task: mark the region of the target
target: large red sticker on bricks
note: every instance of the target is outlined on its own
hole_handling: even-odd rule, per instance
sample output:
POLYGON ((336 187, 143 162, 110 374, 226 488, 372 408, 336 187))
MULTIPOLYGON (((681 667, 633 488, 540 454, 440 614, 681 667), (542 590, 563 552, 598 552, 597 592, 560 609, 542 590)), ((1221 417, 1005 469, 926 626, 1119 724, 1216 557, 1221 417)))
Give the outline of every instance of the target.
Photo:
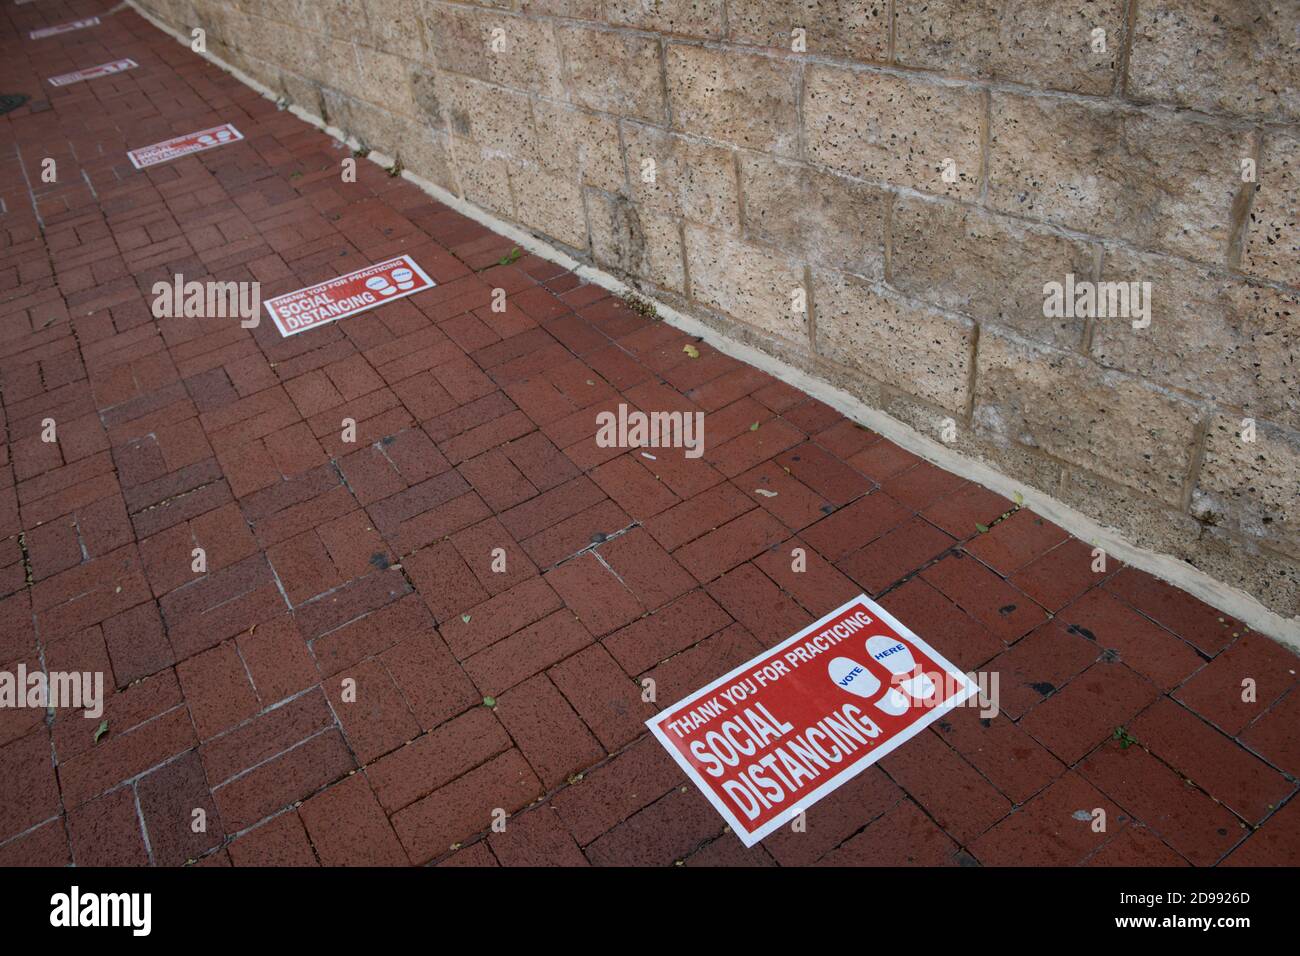
POLYGON ((645 723, 748 847, 813 805, 979 691, 976 683, 880 606, 862 594, 775 647, 740 666, 668 708, 645 723))
POLYGON ((244 139, 243 135, 231 124, 227 123, 220 126, 180 136, 152 145, 131 150, 128 155, 136 170, 170 161, 177 158, 214 148, 244 139))
POLYGON ((47 82, 56 87, 61 87, 102 76, 115 74, 139 66, 133 59, 125 58, 49 78, 47 82))
POLYGON ((29 39, 39 39, 98 25, 100 21, 98 17, 90 17, 30 31, 29 39))
POLYGON ((431 288, 436 284, 408 254, 358 271, 268 300, 263 304, 284 338, 315 327, 366 311, 388 302, 403 298, 431 288))

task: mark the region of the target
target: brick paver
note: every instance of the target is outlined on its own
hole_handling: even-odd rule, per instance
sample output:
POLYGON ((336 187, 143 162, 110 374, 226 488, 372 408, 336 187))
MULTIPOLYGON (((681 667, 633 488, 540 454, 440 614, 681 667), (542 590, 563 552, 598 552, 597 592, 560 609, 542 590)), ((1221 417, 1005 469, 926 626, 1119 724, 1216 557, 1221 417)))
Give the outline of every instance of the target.
POLYGON ((512 244, 367 161, 343 183, 341 147, 123 9, 81 0, 4 7, 0 14, 0 91, 27 91, 32 101, 0 120, 0 565, 0 666, 102 671, 109 691, 101 724, 71 712, 0 712, 0 864, 676 864, 698 865, 1299 863, 1296 655, 1165 583, 1114 562, 1095 572, 1091 548, 1033 512, 931 465, 769 375, 729 358, 512 244), (963 668, 998 672, 1003 712, 990 720, 959 710, 807 812, 805 832, 780 831, 746 851, 645 730, 647 679, 665 705, 842 603, 863 588, 963 668), (245 330, 233 319, 152 317, 152 283, 173 278, 260 282, 263 299, 408 252, 439 285, 436 289, 284 340, 269 321, 245 330), (618 406, 705 413, 705 455, 597 448, 595 415, 618 406), (246 140, 143 171, 132 168, 125 151, 228 121, 246 140), (124 56, 138 69, 55 90, 44 78, 124 56), (101 26, 34 42, 26 31, 92 13, 101 26), (496 288, 509 294, 505 313, 490 308, 496 288))

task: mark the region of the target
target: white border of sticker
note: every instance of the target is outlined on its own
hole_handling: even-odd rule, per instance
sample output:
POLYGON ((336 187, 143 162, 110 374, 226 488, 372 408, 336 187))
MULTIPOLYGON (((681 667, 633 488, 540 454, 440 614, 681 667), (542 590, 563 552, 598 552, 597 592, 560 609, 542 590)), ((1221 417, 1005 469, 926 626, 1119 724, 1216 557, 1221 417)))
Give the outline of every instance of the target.
POLYGON ((263 302, 265 309, 283 338, 309 331, 340 320, 364 313, 394 301, 434 288, 437 284, 415 261, 409 253, 397 257, 379 262, 363 268, 292 291, 263 302), (341 280, 348 279, 368 271, 388 268, 399 262, 404 263, 427 284, 422 288, 401 292, 345 314, 332 317, 325 321, 291 331, 286 331, 274 304, 309 290, 341 280))
POLYGON ((978 685, 922 639, 865 594, 860 594, 779 644, 764 651, 703 687, 692 692, 644 723, 702 793, 722 816, 731 829, 748 849, 863 771, 909 740, 936 720, 978 692, 978 685), (864 602, 867 609, 895 629, 898 634, 914 644, 951 675, 958 677, 962 686, 950 697, 880 747, 869 751, 856 762, 846 767, 811 792, 803 795, 790 806, 752 833, 721 800, 659 726, 686 702, 698 698, 751 668, 756 661, 766 659, 815 631, 850 608, 864 602))
POLYGON ((141 170, 205 151, 234 143, 245 139, 244 135, 235 128, 232 123, 227 122, 215 127, 175 136, 160 142, 141 147, 128 151, 128 157, 136 170, 141 170), (136 158, 136 153, 158 148, 177 141, 216 132, 224 129, 228 129, 235 134, 233 139, 189 150, 182 154, 144 165, 140 164, 136 158))

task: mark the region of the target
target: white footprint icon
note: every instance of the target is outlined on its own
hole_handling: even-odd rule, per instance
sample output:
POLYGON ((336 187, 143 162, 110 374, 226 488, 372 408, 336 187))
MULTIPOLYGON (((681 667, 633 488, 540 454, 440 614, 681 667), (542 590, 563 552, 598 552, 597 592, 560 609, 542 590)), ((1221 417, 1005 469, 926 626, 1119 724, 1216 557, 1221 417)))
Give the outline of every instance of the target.
POLYGON ((392 272, 392 279, 400 290, 405 291, 414 287, 414 273, 409 269, 404 267, 400 267, 392 272))
MULTIPOLYGON (((925 673, 916 673, 917 665, 914 657, 907 645, 896 639, 877 634, 866 642, 866 651, 897 678, 912 675, 898 681, 898 689, 892 689, 886 700, 892 707, 905 709, 909 704, 906 695, 922 700, 931 697, 935 691, 934 681, 925 673)), ((883 707, 884 701, 880 706, 890 712, 894 711, 883 707)))
POLYGON ((847 657, 836 657, 828 665, 828 674, 832 681, 842 689, 861 697, 872 698, 879 690, 882 684, 877 677, 863 665, 847 657))
MULTIPOLYGON (((867 667, 847 657, 837 657, 828 664, 828 674, 838 687, 850 693, 868 699, 874 698, 881 688, 881 682, 867 667)), ((894 688, 889 688, 883 698, 874 704, 878 709, 892 716, 898 716, 906 712, 910 704, 909 699, 894 688)))
POLYGON ((397 289, 390 283, 388 277, 384 275, 376 275, 366 281, 367 288, 384 296, 390 296, 396 293, 397 289))

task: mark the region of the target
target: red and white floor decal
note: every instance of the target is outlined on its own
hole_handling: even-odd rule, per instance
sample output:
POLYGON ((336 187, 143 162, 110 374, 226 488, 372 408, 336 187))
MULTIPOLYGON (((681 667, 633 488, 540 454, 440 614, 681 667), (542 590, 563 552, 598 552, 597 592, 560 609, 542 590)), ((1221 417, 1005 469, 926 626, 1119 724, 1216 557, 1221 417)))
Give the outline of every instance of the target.
POLYGON ((227 123, 216 127, 180 136, 152 145, 131 150, 127 155, 137 170, 169 161, 184 156, 204 151, 244 139, 243 135, 231 124, 227 123))
POLYGON ((979 691, 975 683, 878 604, 861 595, 779 644, 661 712, 645 723, 748 847, 810 807, 979 691))
POLYGON ((91 17, 31 31, 29 35, 29 39, 40 39, 99 25, 100 21, 99 17, 91 17))
POLYGON ((408 254, 269 300, 263 303, 282 335, 287 337, 432 288, 436 284, 408 254))
POLYGON ((47 82, 56 87, 61 87, 71 85, 82 81, 122 72, 139 66, 134 60, 128 58, 113 61, 84 69, 49 78, 47 82))

